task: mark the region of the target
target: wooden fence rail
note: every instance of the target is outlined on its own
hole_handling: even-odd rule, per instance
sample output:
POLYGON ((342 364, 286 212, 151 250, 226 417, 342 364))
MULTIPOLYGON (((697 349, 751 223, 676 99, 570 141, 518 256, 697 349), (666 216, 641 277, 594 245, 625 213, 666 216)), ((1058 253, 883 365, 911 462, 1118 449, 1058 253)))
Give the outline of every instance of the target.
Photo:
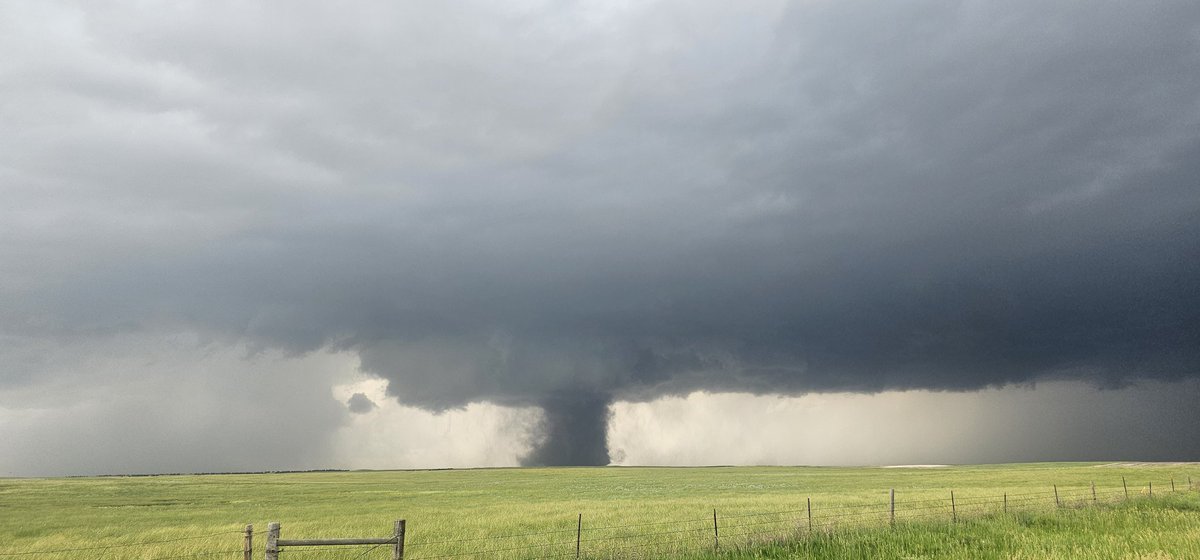
MULTIPOLYGON (((279 522, 272 522, 268 524, 268 532, 265 553, 265 560, 278 560, 280 550, 287 547, 340 546, 373 545, 379 546, 391 544, 393 552, 392 556, 393 560, 403 560, 404 554, 406 520, 395 520, 393 536, 385 538, 350 538, 328 539, 279 539, 281 528, 279 522)), ((252 528, 248 526, 247 535, 251 534, 252 528)), ((249 543, 249 535, 246 542, 249 543)))

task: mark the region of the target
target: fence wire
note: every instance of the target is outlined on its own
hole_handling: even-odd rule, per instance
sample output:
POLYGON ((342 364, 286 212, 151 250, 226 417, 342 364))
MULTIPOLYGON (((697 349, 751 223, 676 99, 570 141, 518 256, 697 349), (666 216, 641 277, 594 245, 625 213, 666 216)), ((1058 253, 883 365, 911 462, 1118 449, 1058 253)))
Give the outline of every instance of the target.
MULTIPOLYGON (((895 525, 962 522, 994 515, 1086 507, 1178 492, 1170 483, 1153 495, 1149 484, 1143 487, 1066 487, 1045 491, 993 494, 948 493, 943 497, 924 497, 917 499, 887 498, 875 503, 864 502, 860 496, 855 501, 829 504, 808 499, 804 507, 770 511, 747 511, 703 517, 591 527, 581 522, 570 528, 431 541, 415 539, 405 544, 406 560, 445 560, 462 558, 499 557, 527 560, 562 558, 624 558, 632 554, 660 556, 675 553, 728 550, 845 531, 883 528, 895 525)), ((41 556, 86 553, 87 558, 104 551, 178 543, 245 535, 244 528, 217 532, 106 545, 0 552, 0 558, 37 558, 41 556)), ((291 560, 362 560, 392 552, 388 544, 344 546, 291 546, 278 549, 280 558, 291 560)), ((181 560, 189 558, 244 558, 244 549, 213 545, 191 552, 150 557, 145 560, 181 560)), ((261 544, 266 532, 255 532, 256 542, 261 544)), ((1190 483, 1181 490, 1185 492, 1196 490, 1190 483)))
MULTIPOLYGON (((133 542, 105 545, 38 550, 30 551, 0 552, 0 557, 13 557, 32 556, 48 554, 59 554, 75 552, 98 552, 107 550, 122 549, 151 545, 172 543, 202 539, 207 539, 234 534, 244 535, 244 529, 238 529, 218 532, 161 539, 145 540, 133 542)), ((212 552, 207 552, 204 554, 219 554, 212 552)), ((241 548, 236 552, 241 553, 241 548)))

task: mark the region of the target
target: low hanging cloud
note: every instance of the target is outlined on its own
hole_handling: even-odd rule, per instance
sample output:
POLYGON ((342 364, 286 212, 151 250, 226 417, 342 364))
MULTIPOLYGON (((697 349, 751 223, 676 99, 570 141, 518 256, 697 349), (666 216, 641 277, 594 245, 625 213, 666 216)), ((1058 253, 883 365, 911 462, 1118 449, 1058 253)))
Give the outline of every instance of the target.
POLYGON ((357 414, 364 414, 370 412, 379 406, 364 393, 355 393, 346 401, 347 409, 351 412, 357 414))
POLYGON ((478 403, 543 408, 542 445, 528 451, 527 463, 608 463, 605 429, 614 399, 635 402, 700 390, 794 395, 817 391, 968 390, 1048 379, 1072 379, 1114 388, 1141 379, 1182 380, 1200 375, 1200 73, 1200 7, 1193 1, 1142 2, 909 3, 807 2, 472 5, 183 4, 169 9, 113 3, 17 2, 0 7, 0 179, 7 202, 0 212, 0 261, 24 264, 0 269, 0 384, 15 388, 50 383, 57 374, 39 366, 42 354, 85 341, 166 331, 196 332, 212 344, 299 357, 317 351, 351 354, 401 402, 437 411, 478 403))

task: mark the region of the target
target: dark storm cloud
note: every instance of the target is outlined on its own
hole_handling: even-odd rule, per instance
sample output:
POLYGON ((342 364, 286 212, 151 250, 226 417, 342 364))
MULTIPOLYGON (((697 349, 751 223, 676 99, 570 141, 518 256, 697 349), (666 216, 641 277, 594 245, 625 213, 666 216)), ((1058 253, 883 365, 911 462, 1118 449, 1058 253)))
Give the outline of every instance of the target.
MULTIPOLYGON (((545 407, 549 448, 534 451, 531 462, 604 462, 605 403, 702 389, 791 394, 815 390, 970 389, 1055 376, 1115 386, 1137 378, 1179 379, 1200 374, 1200 7, 1191 1, 1148 2, 903 3, 817 2, 696 5, 372 6, 200 4, 160 10, 33 3, 6 7, 0 174, 7 198, 0 258, 25 265, 2 270, 3 332, 14 340, 58 340, 164 328, 197 328, 215 339, 298 352, 330 347, 356 352, 401 401, 438 409, 480 400, 545 407)), ((11 367, 6 383, 36 377, 37 367, 11 367)))

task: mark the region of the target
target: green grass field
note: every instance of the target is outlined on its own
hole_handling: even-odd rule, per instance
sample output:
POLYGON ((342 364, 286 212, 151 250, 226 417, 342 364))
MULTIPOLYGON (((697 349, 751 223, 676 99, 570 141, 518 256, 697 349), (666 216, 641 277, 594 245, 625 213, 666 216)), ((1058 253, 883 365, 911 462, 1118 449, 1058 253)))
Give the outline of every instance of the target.
MULTIPOLYGON (((575 557, 577 515, 582 514, 581 555, 590 558, 1112 558, 1200 558, 1200 492, 1188 488, 1189 475, 1200 488, 1200 465, 1123 465, 1070 463, 927 468, 576 468, 129 477, 0 480, 0 558, 134 559, 179 558, 241 558, 243 526, 255 526, 254 558, 262 558, 267 521, 280 521, 283 539, 390 536, 394 519, 407 519, 407 558, 508 558, 575 557), (889 489, 896 489, 896 527, 890 527, 889 489), (714 553, 713 510, 717 511, 720 550, 714 553), (1130 499, 1126 501, 1120 478, 1127 479, 1130 499), (808 518, 808 499, 812 505, 811 530, 808 518), (1094 502, 1090 483, 1098 486, 1094 502)), ((284 549, 279 558, 390 558, 390 548, 346 547, 335 549, 284 549)))

